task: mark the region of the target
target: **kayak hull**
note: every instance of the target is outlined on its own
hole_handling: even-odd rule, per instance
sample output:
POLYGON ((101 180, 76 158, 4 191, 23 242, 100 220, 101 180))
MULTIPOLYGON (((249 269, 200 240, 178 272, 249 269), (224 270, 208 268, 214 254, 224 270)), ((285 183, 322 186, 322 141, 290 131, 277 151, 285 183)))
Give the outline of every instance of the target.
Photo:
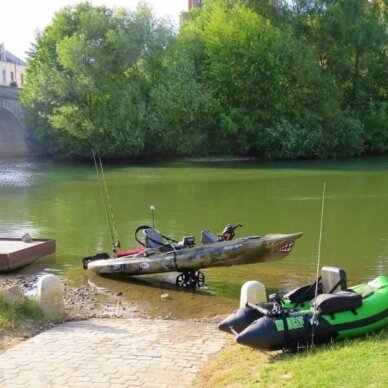
POLYGON ((145 250, 137 255, 91 261, 87 264, 87 268, 96 273, 101 274, 124 274, 132 276, 168 272, 180 272, 196 270, 211 267, 247 264, 264 262, 282 259, 289 254, 292 249, 294 241, 302 236, 302 232, 288 235, 267 235, 263 237, 250 237, 237 240, 204 245, 197 247, 175 250, 165 253, 160 253, 154 250, 145 250))

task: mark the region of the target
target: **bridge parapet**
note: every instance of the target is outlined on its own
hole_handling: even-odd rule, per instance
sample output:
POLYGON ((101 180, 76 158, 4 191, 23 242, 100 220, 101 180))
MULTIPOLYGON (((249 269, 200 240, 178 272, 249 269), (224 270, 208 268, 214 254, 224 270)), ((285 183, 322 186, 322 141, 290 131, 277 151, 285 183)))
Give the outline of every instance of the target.
POLYGON ((23 119, 23 111, 19 99, 19 95, 20 91, 18 88, 6 86, 0 86, 0 107, 9 111, 20 121, 23 119))
POLYGON ((0 97, 17 99, 18 101, 20 89, 15 87, 0 85, 0 97))

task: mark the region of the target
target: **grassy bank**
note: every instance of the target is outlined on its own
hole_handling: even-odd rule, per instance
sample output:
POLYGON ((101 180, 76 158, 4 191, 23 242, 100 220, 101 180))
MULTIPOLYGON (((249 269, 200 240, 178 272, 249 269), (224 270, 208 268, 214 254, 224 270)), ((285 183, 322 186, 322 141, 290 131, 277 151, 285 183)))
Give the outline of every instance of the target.
POLYGON ((40 323, 44 322, 44 315, 33 300, 26 300, 18 306, 14 307, 8 305, 0 296, 0 331, 6 331, 18 329, 25 325, 29 323, 40 323))
POLYGON ((373 387, 377 388, 388 386, 387 356, 388 352, 388 328, 376 334, 362 338, 316 347, 307 351, 294 354, 284 354, 280 352, 271 352, 267 353, 230 343, 201 373, 199 385, 206 387, 308 387, 373 387))

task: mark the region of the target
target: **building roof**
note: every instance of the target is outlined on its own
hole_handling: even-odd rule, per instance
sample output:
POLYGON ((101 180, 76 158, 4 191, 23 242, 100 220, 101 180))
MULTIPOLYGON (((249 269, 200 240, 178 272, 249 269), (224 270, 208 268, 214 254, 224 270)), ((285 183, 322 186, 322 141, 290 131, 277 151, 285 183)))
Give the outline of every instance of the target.
POLYGON ((3 43, 1 44, 0 45, 0 61, 2 61, 12 63, 14 64, 26 66, 26 62, 16 56, 10 52, 6 50, 3 43))

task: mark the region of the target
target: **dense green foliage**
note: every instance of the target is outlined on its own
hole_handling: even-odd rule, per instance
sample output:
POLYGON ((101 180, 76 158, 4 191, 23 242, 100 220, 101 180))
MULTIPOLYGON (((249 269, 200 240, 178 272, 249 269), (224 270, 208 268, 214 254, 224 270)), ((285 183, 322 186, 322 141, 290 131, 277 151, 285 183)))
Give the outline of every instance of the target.
POLYGON ((22 101, 32 125, 49 144, 52 151, 87 157, 93 148, 102 156, 112 158, 157 157, 228 154, 253 156, 272 159, 317 158, 357 155, 365 153, 385 153, 388 149, 388 103, 387 8, 384 1, 352 0, 261 0, 249 1, 207 0, 201 9, 195 9, 183 16, 179 32, 166 21, 156 19, 146 5, 141 5, 133 12, 122 9, 113 10, 84 3, 63 9, 37 38, 30 55, 27 84, 22 93, 22 101))

